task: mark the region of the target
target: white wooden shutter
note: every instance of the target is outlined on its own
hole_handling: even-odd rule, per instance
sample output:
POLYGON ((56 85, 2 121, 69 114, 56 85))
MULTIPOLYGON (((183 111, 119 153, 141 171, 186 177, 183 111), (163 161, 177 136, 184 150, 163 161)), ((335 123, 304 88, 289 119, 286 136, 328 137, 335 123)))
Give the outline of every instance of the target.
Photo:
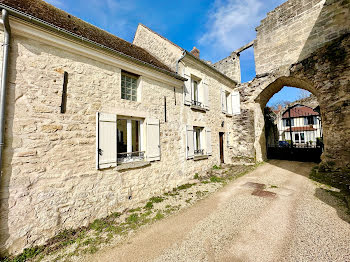
POLYGON ((222 108, 222 112, 227 113, 226 104, 226 95, 224 90, 222 88, 221 91, 221 100, 222 108))
POLYGON ((204 97, 203 101, 204 107, 205 109, 209 109, 209 88, 206 81, 202 81, 203 99, 204 97))
POLYGON ((239 114, 241 113, 240 102, 240 95, 239 91, 233 91, 231 95, 232 101, 232 113, 235 114, 239 114))
POLYGON ((186 126, 186 158, 189 159, 193 158, 194 156, 194 137, 193 126, 186 126))
POLYGON ((210 128, 206 128, 206 151, 207 155, 212 155, 212 149, 211 136, 211 132, 210 128))
POLYGON ((117 117, 115 114, 101 113, 97 113, 97 169, 109 168, 117 166, 117 117))
POLYGON ((187 73, 185 69, 184 70, 184 77, 188 79, 188 80, 184 82, 184 104, 187 105, 191 105, 192 97, 192 82, 190 74, 187 73))
POLYGON ((159 119, 147 119, 147 128, 146 145, 147 143, 146 152, 147 160, 150 161, 155 161, 160 160, 160 128, 159 119))

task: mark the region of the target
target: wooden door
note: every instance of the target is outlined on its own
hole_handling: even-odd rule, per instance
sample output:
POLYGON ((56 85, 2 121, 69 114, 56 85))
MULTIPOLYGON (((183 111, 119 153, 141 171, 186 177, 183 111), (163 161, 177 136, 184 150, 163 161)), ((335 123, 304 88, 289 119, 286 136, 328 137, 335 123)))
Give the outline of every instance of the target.
POLYGON ((224 133, 220 132, 219 134, 219 138, 220 154, 220 159, 221 163, 224 163, 224 133))

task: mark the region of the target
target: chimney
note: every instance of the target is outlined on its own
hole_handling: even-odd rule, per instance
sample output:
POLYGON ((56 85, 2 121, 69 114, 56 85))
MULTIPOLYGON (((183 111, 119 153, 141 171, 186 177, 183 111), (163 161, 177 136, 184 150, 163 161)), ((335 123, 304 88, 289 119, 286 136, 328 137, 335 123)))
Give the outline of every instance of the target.
POLYGON ((278 111, 281 111, 282 109, 282 105, 278 105, 278 111))
POLYGON ((193 47, 192 51, 190 53, 194 55, 195 57, 200 58, 200 51, 195 47, 193 47))

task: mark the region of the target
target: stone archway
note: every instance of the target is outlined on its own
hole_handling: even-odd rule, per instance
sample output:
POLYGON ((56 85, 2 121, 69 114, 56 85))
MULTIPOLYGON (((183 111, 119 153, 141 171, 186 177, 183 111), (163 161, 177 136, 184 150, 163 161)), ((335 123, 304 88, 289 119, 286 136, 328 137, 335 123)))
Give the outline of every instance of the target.
POLYGON ((309 57, 295 64, 282 66, 272 72, 258 75, 250 82, 239 84, 238 87, 241 94, 241 105, 242 111, 241 115, 234 118, 234 121, 241 124, 237 130, 233 130, 237 138, 235 145, 236 156, 232 160, 238 162, 239 159, 248 159, 258 161, 264 160, 266 155, 265 139, 263 131, 264 127, 263 112, 264 107, 273 94, 277 92, 284 86, 290 86, 304 89, 309 91, 316 96, 321 110, 324 150, 321 158, 322 164, 330 170, 350 169, 350 72, 349 68, 350 62, 350 34, 346 34, 320 48, 309 57), (249 150, 242 150, 243 146, 249 150))
MULTIPOLYGON (((303 89, 308 91, 315 95, 319 101, 319 95, 317 91, 309 81, 294 77, 290 76, 281 76, 264 83, 264 87, 254 100, 254 116, 255 136, 255 140, 254 144, 256 160, 258 161, 262 161, 267 159, 266 154, 265 127, 264 117, 263 113, 266 105, 272 96, 280 91, 284 86, 288 86, 303 89)), ((321 110, 322 113, 322 107, 321 110)))

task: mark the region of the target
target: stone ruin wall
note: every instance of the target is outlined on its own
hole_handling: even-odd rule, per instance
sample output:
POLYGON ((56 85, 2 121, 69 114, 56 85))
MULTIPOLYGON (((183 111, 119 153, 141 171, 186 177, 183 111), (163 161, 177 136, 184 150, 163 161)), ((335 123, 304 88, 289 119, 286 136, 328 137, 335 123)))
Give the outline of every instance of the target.
POLYGON ((284 86, 290 86, 302 88, 312 92, 317 98, 320 105, 323 122, 325 150, 322 159, 323 163, 334 163, 339 167, 350 167, 350 144, 345 141, 350 141, 350 131, 349 106, 350 102, 349 63, 350 1, 316 0, 290 0, 270 12, 257 29, 257 38, 254 43, 256 71, 257 77, 247 83, 240 84, 242 107, 248 112, 246 121, 253 123, 254 128, 247 130, 246 137, 254 137, 255 157, 257 161, 265 159, 266 155, 263 114, 262 110, 270 98, 284 86))
POLYGON ((222 73, 239 83, 241 82, 241 76, 240 61, 239 54, 232 52, 231 55, 211 65, 213 66, 213 67, 222 73))
POLYGON ((272 11, 268 13, 266 18, 262 20, 260 25, 256 28, 257 34, 257 38, 254 46, 255 54, 256 74, 258 75, 271 72, 275 69, 283 66, 287 66, 307 58, 312 52, 321 47, 326 43, 333 40, 350 31, 350 2, 347 0, 289 0, 272 11))

